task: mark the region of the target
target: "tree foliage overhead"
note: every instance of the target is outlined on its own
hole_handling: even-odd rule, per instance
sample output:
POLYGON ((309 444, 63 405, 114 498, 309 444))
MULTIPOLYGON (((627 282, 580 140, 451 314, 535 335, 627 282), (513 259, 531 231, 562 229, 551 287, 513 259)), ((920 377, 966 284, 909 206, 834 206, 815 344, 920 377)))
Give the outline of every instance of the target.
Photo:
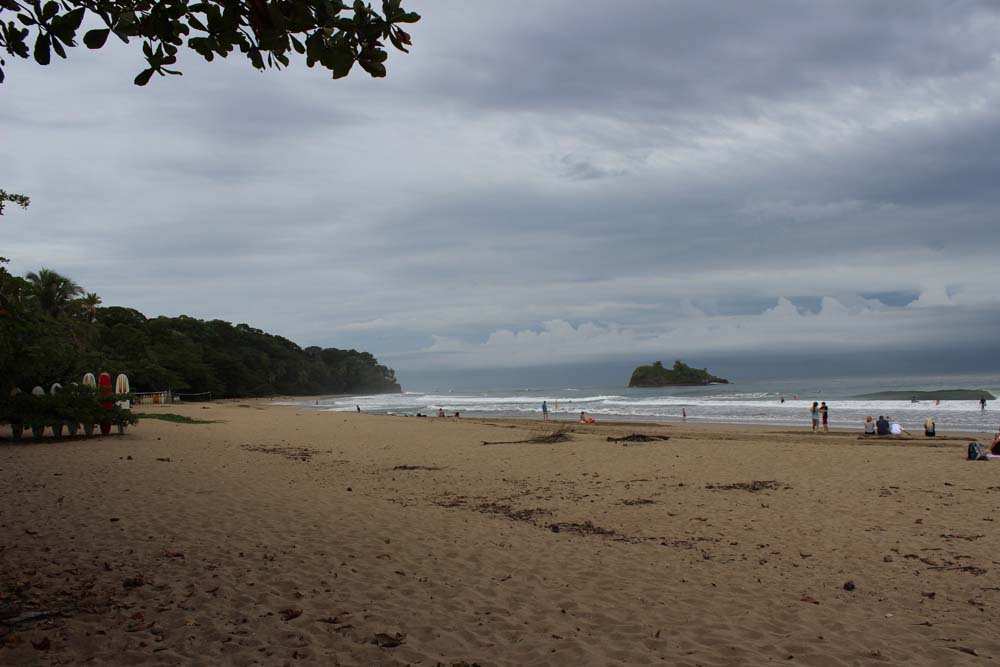
MULTIPOLYGON (((0 215, 3 215, 4 207, 5 203, 12 203, 26 209, 30 205, 30 200, 27 196, 15 193, 8 193, 4 190, 0 188, 0 215)), ((0 81, 2 81, 2 69, 0 69, 0 81)), ((0 64, 2 64, 2 60, 0 60, 0 64)))
MULTIPOLYGON (((339 0, 45 0, 0 0, 0 48, 11 56, 34 59, 39 65, 49 65, 53 54, 66 59, 68 49, 78 46, 78 38, 90 49, 102 49, 111 34, 125 43, 139 39, 147 65, 134 79, 135 85, 145 85, 153 75, 182 74, 174 68, 180 48, 191 49, 208 61, 226 57, 237 48, 256 69, 288 67, 292 53, 304 56, 308 67, 318 65, 331 71, 333 78, 345 77, 356 63, 373 77, 385 77, 388 54, 384 47, 385 40, 405 53, 412 40, 400 25, 418 22, 420 15, 402 9, 400 0, 383 0, 380 12, 361 0, 349 4, 339 0), (78 35, 86 18, 100 26, 78 35)), ((0 83, 4 81, 3 61, 0 57, 0 83)))
POLYGON ((74 282, 52 271, 40 270, 33 281, 11 275, 0 263, 0 399, 15 385, 28 392, 32 386, 78 381, 85 372, 127 373, 134 391, 212 392, 215 396, 241 396, 400 392, 393 370, 380 364, 370 353, 332 348, 301 348, 291 341, 242 324, 235 325, 219 320, 206 321, 185 316, 148 318, 136 310, 119 307, 100 308, 98 295, 74 290, 66 302, 60 297, 55 308, 37 289, 35 282, 65 286, 74 282))

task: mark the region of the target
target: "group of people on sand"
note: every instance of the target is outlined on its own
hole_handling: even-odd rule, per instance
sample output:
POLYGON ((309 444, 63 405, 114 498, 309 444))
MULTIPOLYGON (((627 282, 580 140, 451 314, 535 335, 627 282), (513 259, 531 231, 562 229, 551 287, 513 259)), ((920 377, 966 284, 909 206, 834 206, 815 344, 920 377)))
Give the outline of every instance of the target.
MULTIPOLYGON (((900 436, 904 434, 913 436, 912 434, 901 426, 894 418, 888 415, 879 415, 876 420, 870 415, 866 417, 864 425, 864 435, 869 436, 900 436)), ((927 417, 923 422, 925 437, 936 437, 936 423, 933 417, 927 417)))
POLYGON ((828 421, 829 411, 826 401, 820 402, 813 401, 811 409, 812 433, 819 433, 820 422, 822 425, 823 433, 829 433, 828 421))
MULTIPOLYGON (((867 436, 875 435, 882 436, 892 435, 897 436, 904 434, 911 435, 901 425, 890 416, 886 415, 879 415, 876 421, 871 415, 866 417, 864 425, 864 434, 867 436)), ((935 432, 935 425, 932 418, 928 418, 925 422, 925 434, 929 436, 933 436, 935 432)))

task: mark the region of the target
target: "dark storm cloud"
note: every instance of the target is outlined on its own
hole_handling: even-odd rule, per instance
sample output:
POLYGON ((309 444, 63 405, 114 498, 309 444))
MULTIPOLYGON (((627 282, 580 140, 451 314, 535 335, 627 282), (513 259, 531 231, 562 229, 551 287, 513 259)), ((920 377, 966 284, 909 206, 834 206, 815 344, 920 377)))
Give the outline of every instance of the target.
POLYGON ((160 313, 244 321, 303 343, 366 348, 405 369, 631 361, 629 354, 709 353, 726 360, 750 353, 837 351, 845 355, 969 347, 998 321, 996 248, 1000 207, 1000 7, 990 2, 643 2, 466 3, 407 1, 425 18, 413 28, 414 53, 391 58, 387 80, 353 77, 335 82, 303 67, 257 75, 235 59, 208 64, 186 56, 183 79, 155 80, 145 90, 131 87, 139 54, 117 46, 45 68, 14 62, 0 91, 0 187, 33 195, 32 209, 5 216, 1 249, 19 273, 47 266, 63 271, 111 302, 160 313))

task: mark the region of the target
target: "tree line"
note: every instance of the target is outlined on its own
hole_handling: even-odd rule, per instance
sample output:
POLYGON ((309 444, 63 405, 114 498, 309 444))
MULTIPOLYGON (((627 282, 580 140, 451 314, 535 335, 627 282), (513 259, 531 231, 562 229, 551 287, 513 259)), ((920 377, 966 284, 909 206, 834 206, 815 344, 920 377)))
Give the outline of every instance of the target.
POLYGON ((29 392, 32 386, 78 381, 85 372, 125 373, 130 377, 133 391, 211 392, 220 397, 400 392, 393 369, 380 364, 371 353, 332 348, 302 347, 289 340, 246 325, 216 320, 207 321, 187 316, 149 318, 133 308, 101 307, 100 297, 83 289, 72 280, 46 268, 18 278, 4 268, 0 257, 0 398, 6 397, 15 386, 29 392))

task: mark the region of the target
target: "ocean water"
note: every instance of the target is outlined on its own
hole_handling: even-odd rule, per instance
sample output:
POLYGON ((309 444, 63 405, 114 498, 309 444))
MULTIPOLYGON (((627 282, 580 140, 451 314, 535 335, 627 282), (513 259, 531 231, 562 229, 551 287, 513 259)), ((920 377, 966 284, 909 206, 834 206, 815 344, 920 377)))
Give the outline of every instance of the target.
POLYGON ((882 378, 795 380, 738 380, 726 385, 645 389, 614 386, 499 387, 488 389, 467 389, 435 388, 398 394, 328 397, 313 401, 295 401, 285 403, 329 411, 354 411, 358 405, 367 413, 413 415, 419 412, 433 417, 441 407, 450 416, 457 411, 467 417, 508 417, 541 419, 541 402, 547 401, 551 418, 576 420, 582 410, 597 420, 668 422, 682 422, 682 410, 687 413, 686 422, 811 426, 809 410, 812 401, 827 401, 831 427, 861 427, 866 416, 890 415, 909 431, 920 434, 925 417, 933 416, 940 430, 995 432, 1000 424, 1000 400, 981 411, 977 401, 924 401, 920 402, 862 399, 858 395, 884 391, 923 391, 941 389, 985 389, 1000 397, 1000 375, 958 375, 882 378))

